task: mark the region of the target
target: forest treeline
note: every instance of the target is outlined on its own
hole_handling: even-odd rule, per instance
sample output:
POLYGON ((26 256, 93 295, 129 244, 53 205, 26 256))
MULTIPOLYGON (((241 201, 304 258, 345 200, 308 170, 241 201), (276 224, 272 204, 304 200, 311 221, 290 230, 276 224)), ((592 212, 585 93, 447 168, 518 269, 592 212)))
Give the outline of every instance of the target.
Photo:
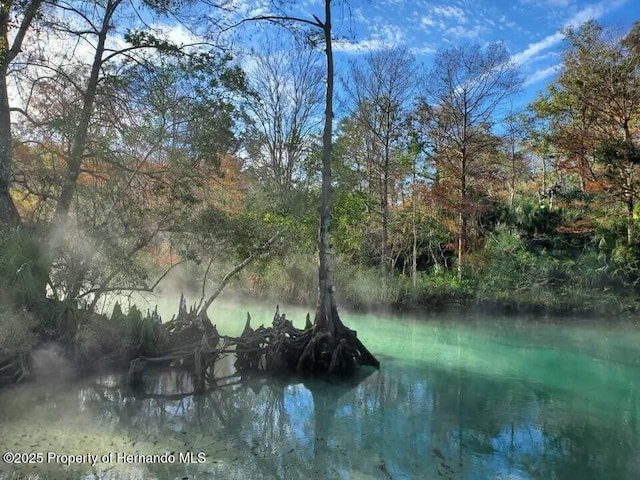
MULTIPOLYGON (((204 297, 223 281, 229 290, 264 298, 315 304, 318 288, 318 214, 321 196, 323 117, 326 73, 321 43, 304 26, 290 29, 250 21, 231 31, 221 20, 232 8, 210 5, 209 21, 192 23, 196 3, 99 1, 3 2, 0 14, 0 212, 4 224, 0 239, 0 351, 23 351, 44 335, 79 335, 84 313, 98 310, 109 295, 158 291, 163 279, 181 278, 180 288, 204 297), (160 20, 175 22, 171 30, 158 27, 160 20), (246 264, 233 280, 227 275, 246 264)), ((565 30, 565 48, 559 73, 531 105, 516 108, 523 78, 504 45, 461 45, 436 52, 430 65, 419 64, 409 48, 392 48, 352 57, 340 65, 332 163, 333 199, 331 233, 334 278, 339 305, 358 307, 411 308, 480 305, 513 310, 635 312, 640 274, 639 214, 640 112, 640 23, 621 36, 593 22, 565 30)), ((96 343, 97 328, 82 334, 96 343)))

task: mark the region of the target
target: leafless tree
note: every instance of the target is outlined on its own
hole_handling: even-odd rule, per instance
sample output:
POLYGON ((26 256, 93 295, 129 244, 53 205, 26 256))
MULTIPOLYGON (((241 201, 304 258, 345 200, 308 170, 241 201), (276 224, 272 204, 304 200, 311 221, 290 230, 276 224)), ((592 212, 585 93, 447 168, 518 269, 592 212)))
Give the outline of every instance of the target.
POLYGON ((293 186, 304 158, 311 153, 321 125, 324 75, 318 52, 299 41, 294 41, 292 45, 285 45, 285 50, 268 42, 262 50, 254 52, 255 62, 248 75, 253 98, 250 108, 253 119, 253 127, 249 146, 250 158, 258 173, 274 183, 276 189, 284 200, 293 186))
POLYGON ((258 21, 265 21, 287 26, 294 24, 311 27, 324 45, 326 64, 326 85, 324 119, 322 138, 322 188, 320 214, 319 253, 319 285, 313 335, 306 345, 298 361, 298 370, 305 372, 349 371, 355 357, 360 364, 379 367, 379 362, 358 339, 356 333, 345 326, 340 318, 335 300, 332 269, 332 251, 330 243, 330 222, 332 179, 334 68, 332 28, 332 0, 324 0, 324 20, 314 15, 310 19, 279 14, 258 16, 243 20, 239 23, 258 21), (345 355, 352 358, 348 365, 342 365, 338 368, 335 360, 345 355))
POLYGON ((417 76, 417 70, 414 57, 406 48, 398 48, 374 52, 367 55, 363 63, 353 62, 351 66, 350 79, 346 87, 354 106, 353 114, 366 139, 368 189, 374 188, 378 198, 374 205, 370 194, 367 208, 379 215, 381 224, 380 261, 381 270, 385 273, 387 269, 387 250, 391 193, 395 176, 399 168, 399 158, 394 153, 406 127, 406 120, 415 91, 417 76))

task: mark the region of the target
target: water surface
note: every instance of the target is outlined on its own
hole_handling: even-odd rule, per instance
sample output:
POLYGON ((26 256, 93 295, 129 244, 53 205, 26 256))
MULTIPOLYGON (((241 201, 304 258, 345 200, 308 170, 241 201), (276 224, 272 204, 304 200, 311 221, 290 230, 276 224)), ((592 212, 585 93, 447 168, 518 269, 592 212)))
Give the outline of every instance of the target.
MULTIPOLYGON (((338 384, 292 378, 255 379, 197 396, 190 395, 190 379, 184 374, 149 372, 144 396, 123 389, 121 375, 102 375, 54 388, 58 383, 25 385, 0 392, 0 451, 72 454, 172 454, 173 463, 108 461, 65 466, 56 461, 16 466, 0 465, 0 479, 37 478, 244 479, 248 478, 335 479, 637 479, 640 475, 639 397, 640 373, 640 331, 633 325, 600 325, 586 322, 554 323, 523 319, 476 316, 380 317, 344 313, 342 318, 383 362, 380 371, 364 371, 360 379, 338 384)), ((212 316, 221 333, 240 334, 246 313, 233 306, 214 306, 212 316)), ((253 318, 268 324, 273 313, 252 307, 253 318)), ((302 326, 305 312, 290 309, 287 316, 302 326)))

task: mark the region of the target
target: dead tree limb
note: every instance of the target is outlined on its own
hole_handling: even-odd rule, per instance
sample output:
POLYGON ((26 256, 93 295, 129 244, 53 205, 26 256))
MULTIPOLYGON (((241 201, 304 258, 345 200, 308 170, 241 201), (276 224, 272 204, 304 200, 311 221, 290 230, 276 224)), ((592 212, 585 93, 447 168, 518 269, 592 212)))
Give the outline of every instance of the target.
POLYGON ((238 265, 237 265, 225 275, 215 291, 206 301, 202 306, 202 300, 201 301, 198 316, 204 316, 209 307, 222 292, 224 288, 232 278, 254 260, 257 256, 263 252, 276 240, 280 232, 276 232, 266 243, 254 251, 238 265))

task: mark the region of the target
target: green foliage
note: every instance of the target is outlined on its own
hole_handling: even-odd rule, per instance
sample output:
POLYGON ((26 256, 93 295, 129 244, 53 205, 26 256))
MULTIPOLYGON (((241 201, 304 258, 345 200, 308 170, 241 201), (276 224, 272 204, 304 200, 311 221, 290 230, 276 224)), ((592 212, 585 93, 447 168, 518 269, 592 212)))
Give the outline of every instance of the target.
POLYGON ((126 349, 138 354, 143 354, 153 352, 161 346, 161 322, 156 313, 148 313, 145 317, 135 305, 131 306, 126 314, 122 313, 120 305, 116 302, 110 322, 122 338, 122 344, 126 345, 126 349))
POLYGON ((57 338, 67 340, 71 338, 75 335, 78 325, 82 323, 83 312, 85 314, 88 312, 79 310, 75 302, 71 300, 61 301, 54 299, 49 299, 47 302, 49 306, 47 313, 43 317, 42 325, 43 333, 46 337, 53 338, 57 338))
POLYGON ((161 322, 158 316, 150 313, 143 317, 141 313, 134 304, 127 313, 125 321, 128 333, 128 337, 131 347, 140 354, 148 354, 157 350, 161 347, 161 322))
POLYGON ((350 255, 355 260, 364 261, 367 254, 368 247, 366 243, 365 231, 363 221, 366 215, 366 199, 363 192, 355 191, 351 191, 336 196, 333 208, 333 227, 332 236, 339 251, 346 255, 350 255))
POLYGON ((471 289, 469 283, 459 281, 455 272, 451 271, 434 271, 429 274, 419 273, 415 285, 410 277, 406 275, 389 275, 385 277, 381 277, 379 268, 374 267, 352 266, 340 264, 336 270, 336 276, 335 280, 339 300, 354 308, 384 308, 409 309, 426 306, 439 307, 456 304, 465 303, 471 298, 471 289))
POLYGON ((150 312, 143 316, 139 309, 134 305, 130 307, 127 313, 123 313, 119 303, 115 303, 111 318, 100 315, 91 314, 86 322, 79 326, 75 340, 78 350, 81 354, 89 357, 97 355, 108 355, 116 353, 121 355, 125 358, 131 358, 141 355, 148 355, 158 351, 162 351, 166 344, 161 325, 161 321, 156 312, 150 312))
POLYGON ((501 229, 487 242, 486 251, 489 260, 482 272, 481 280, 478 284, 477 300, 482 302, 489 301, 520 308, 539 308, 571 312, 572 310, 606 312, 611 313, 620 312, 626 308, 635 308, 635 300, 626 297, 613 289, 619 285, 619 279, 607 256, 592 250, 586 250, 574 258, 552 255, 546 250, 530 250, 520 236, 501 229))
POLYGON ((506 295, 510 293, 526 290, 543 290, 559 283, 561 266, 559 260, 550 256, 545 250, 537 253, 528 250, 520 237, 506 231, 497 232, 487 243, 486 250, 489 257, 489 263, 484 270, 479 292, 480 297, 486 296, 487 292, 502 292, 506 295))
POLYGON ((515 228, 520 235, 530 240, 536 238, 555 235, 556 228, 562 224, 563 219, 562 214, 562 210, 554 206, 547 200, 541 200, 526 197, 518 199, 511 207, 503 204, 497 213, 498 220, 497 225, 501 224, 506 226, 515 228))
POLYGON ((623 244, 618 244, 611 252, 611 260, 613 264, 613 273, 624 281, 627 286, 636 286, 640 280, 640 251, 637 246, 630 246, 623 244))
POLYGON ((247 210, 242 215, 248 224, 254 224, 255 228, 265 234, 265 239, 273 233, 269 232, 279 231, 281 238, 281 250, 275 254, 287 253, 292 250, 310 252, 316 247, 318 225, 317 212, 317 206, 319 202, 316 192, 308 191, 304 188, 290 190, 284 198, 279 192, 267 184, 254 189, 247 200, 247 210))
POLYGON ((256 271, 249 274, 246 281, 248 284, 245 288, 253 295, 261 298, 276 299, 283 302, 308 304, 315 302, 317 294, 318 275, 317 264, 312 254, 293 249, 289 251, 287 255, 256 265, 256 271))
POLYGON ((617 163, 623 161, 636 164, 640 163, 640 150, 637 146, 630 142, 622 139, 612 138, 604 141, 598 149, 595 157, 605 165, 617 163))
POLYGON ((389 306, 392 302, 394 295, 398 290, 398 286, 392 277, 386 277, 381 275, 380 269, 372 266, 357 266, 345 264, 337 265, 334 277, 334 281, 336 286, 338 299, 343 302, 356 308, 371 308, 389 306))
POLYGON ((159 52, 166 53, 170 52, 175 54, 180 53, 180 46, 174 44, 163 39, 157 37, 148 31, 140 31, 128 30, 124 36, 124 40, 133 47, 144 48, 152 48, 159 52))
POLYGON ((34 308, 41 305, 45 297, 45 287, 48 277, 48 265, 46 252, 36 237, 35 233, 22 227, 0 233, 0 287, 4 301, 19 307, 34 308))

